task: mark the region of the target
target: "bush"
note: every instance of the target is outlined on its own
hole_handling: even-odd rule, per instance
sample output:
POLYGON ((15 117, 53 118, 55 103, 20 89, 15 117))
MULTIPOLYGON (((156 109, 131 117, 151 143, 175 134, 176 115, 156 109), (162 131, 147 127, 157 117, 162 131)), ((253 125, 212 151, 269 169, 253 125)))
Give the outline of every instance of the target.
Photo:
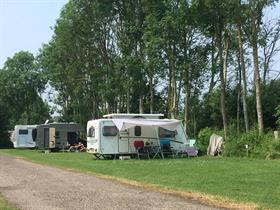
POLYGON ((13 143, 10 140, 8 130, 8 121, 7 116, 4 112, 3 110, 5 110, 1 104, 0 105, 0 149, 3 148, 11 148, 13 147, 13 143))
POLYGON ((0 134, 0 149, 6 149, 13 148, 13 143, 8 139, 10 138, 2 138, 0 134))
POLYGON ((278 140, 274 140, 274 142, 269 146, 271 146, 269 152, 267 154, 266 159, 280 159, 280 141, 278 140))
POLYGON ((229 136, 229 137, 225 143, 225 148, 224 155, 227 156, 249 157, 260 158, 266 158, 273 154, 276 150, 276 149, 280 149, 280 145, 278 145, 274 144, 275 141, 272 132, 259 136, 258 131, 257 129, 253 129, 247 133, 244 133, 238 136, 229 136), (246 145, 248 145, 248 148, 246 148, 246 145))
POLYGON ((279 130, 280 128, 280 105, 276 108, 276 112, 275 116, 277 119, 276 123, 279 130))
MULTIPOLYGON (((257 125, 252 129, 247 133, 241 133, 240 135, 236 135, 233 128, 228 130, 230 131, 228 137, 224 142, 223 156, 236 157, 247 157, 267 159, 280 159, 280 141, 274 139, 273 131, 267 131, 267 133, 260 136, 258 130, 257 125), (247 144, 248 148, 245 148, 247 144)), ((210 137, 214 132, 218 135, 223 136, 223 130, 219 130, 211 128, 206 127, 206 128, 200 130, 197 140, 197 146, 201 155, 206 155, 210 137)))

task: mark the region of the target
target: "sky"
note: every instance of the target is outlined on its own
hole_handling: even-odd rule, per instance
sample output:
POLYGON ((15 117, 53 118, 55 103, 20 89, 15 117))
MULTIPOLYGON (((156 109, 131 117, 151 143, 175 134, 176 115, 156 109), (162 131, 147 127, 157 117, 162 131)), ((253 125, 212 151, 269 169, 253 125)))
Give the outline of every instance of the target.
POLYGON ((41 47, 43 43, 48 43, 52 36, 53 32, 50 28, 55 25, 56 19, 59 17, 60 11, 64 5, 69 1, 67 0, 0 0, 0 68, 2 68, 7 57, 11 57, 17 52, 22 50, 30 52, 34 54, 38 54, 38 49, 41 47))

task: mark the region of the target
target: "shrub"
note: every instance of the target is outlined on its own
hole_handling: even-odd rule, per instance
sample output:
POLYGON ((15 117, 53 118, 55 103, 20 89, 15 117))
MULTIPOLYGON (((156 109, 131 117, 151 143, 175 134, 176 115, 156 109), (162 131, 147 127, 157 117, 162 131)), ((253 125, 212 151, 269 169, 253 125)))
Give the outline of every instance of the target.
POLYGON ((272 132, 259 136, 258 131, 257 129, 253 129, 248 132, 249 133, 244 133, 238 136, 230 136, 225 143, 225 148, 224 155, 227 156, 232 156, 245 157, 247 156, 257 158, 266 158, 271 154, 278 148, 280 149, 280 145, 278 146, 273 146, 275 141, 272 132), (248 148, 246 148, 246 145, 248 145, 248 148))
MULTIPOLYGON (((223 156, 238 157, 247 157, 267 159, 280 159, 280 141, 274 140, 274 136, 272 131, 267 131, 267 133, 260 136, 258 130, 257 126, 256 126, 247 133, 241 133, 240 135, 236 135, 233 128, 230 131, 228 137, 224 142, 224 149, 222 153, 223 156), (248 145, 248 148, 245 146, 248 145)), ((219 130, 207 127, 199 131, 197 142, 197 145, 199 149, 200 155, 204 155, 207 153, 207 149, 209 142, 210 136, 214 133, 219 134, 217 135, 223 136, 223 130, 219 130)))
POLYGON ((7 115, 5 114, 3 110, 5 110, 1 104, 0 105, 0 149, 3 148, 12 148, 13 146, 12 142, 10 140, 8 130, 8 126, 7 128, 8 122, 7 115))
POLYGON ((280 105, 276 108, 276 112, 275 116, 277 119, 276 123, 279 130, 280 128, 280 105))
POLYGON ((274 140, 274 142, 270 145, 270 149, 268 153, 267 154, 266 159, 280 159, 280 141, 278 140, 274 140))

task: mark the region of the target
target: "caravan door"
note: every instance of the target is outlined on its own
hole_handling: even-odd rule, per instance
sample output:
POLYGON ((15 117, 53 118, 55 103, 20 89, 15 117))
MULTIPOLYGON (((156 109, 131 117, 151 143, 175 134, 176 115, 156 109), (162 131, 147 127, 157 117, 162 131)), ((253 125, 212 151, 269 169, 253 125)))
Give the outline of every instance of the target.
POLYGON ((56 140, 55 135, 55 128, 49 128, 49 148, 55 148, 56 143, 55 140, 56 140))
POLYGON ((114 122, 107 120, 109 121, 102 121, 100 124, 101 131, 100 136, 101 140, 100 143, 100 150, 101 154, 117 154, 118 152, 118 131, 117 127, 112 123, 114 122))
POLYGON ((25 129, 20 129, 18 130, 17 143, 17 147, 25 147, 29 146, 27 144, 29 136, 29 132, 27 128, 23 128, 25 129))
POLYGON ((128 148, 130 148, 128 134, 128 130, 122 130, 120 131, 119 144, 119 153, 129 153, 130 149, 128 148))

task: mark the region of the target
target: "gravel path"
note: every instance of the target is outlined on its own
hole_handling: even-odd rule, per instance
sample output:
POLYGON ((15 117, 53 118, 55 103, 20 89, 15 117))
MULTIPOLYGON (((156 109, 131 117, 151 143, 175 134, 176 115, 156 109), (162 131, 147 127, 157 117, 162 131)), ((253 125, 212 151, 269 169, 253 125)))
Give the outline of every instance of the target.
POLYGON ((130 186, 113 181, 95 177, 95 176, 44 166, 8 156, 0 156, 0 192, 12 203, 16 205, 19 209, 26 210, 54 210, 103 209, 101 210, 117 209, 124 210, 129 209, 133 210, 140 209, 151 210, 168 209, 215 209, 215 208, 202 205, 198 203, 182 198, 165 194, 142 188, 130 186))

